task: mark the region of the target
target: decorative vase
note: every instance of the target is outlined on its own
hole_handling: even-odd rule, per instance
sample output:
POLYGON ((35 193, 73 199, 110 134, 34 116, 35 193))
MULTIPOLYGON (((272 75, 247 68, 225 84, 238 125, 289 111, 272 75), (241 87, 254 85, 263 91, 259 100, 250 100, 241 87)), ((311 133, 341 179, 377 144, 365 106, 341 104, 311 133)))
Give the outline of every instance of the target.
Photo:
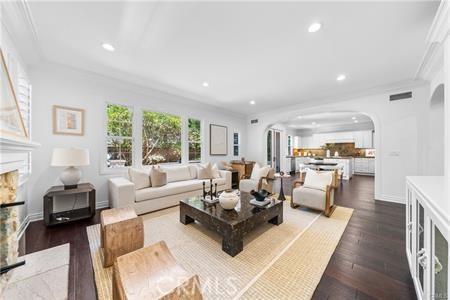
POLYGON ((230 210, 234 209, 238 202, 240 198, 236 193, 230 190, 226 190, 221 193, 219 197, 219 202, 222 208, 226 210, 230 210))

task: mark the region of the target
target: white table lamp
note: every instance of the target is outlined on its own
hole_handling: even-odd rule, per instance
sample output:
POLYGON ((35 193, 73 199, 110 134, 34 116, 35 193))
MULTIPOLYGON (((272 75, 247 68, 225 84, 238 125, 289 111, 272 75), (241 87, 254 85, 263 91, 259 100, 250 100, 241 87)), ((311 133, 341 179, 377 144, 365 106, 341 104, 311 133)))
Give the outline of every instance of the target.
POLYGON ((89 149, 71 148, 54 148, 52 156, 51 166, 63 167, 67 167, 60 175, 60 181, 64 184, 66 188, 76 188, 78 183, 81 178, 81 171, 75 167, 82 166, 86 166, 90 164, 89 157, 89 149))

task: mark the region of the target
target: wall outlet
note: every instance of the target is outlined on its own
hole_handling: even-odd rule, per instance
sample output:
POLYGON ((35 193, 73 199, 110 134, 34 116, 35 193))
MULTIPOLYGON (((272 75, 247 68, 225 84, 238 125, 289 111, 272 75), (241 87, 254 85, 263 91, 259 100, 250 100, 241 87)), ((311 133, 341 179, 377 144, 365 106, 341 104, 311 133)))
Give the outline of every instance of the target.
POLYGON ((400 151, 392 151, 388 154, 391 156, 395 156, 396 157, 400 156, 400 151))

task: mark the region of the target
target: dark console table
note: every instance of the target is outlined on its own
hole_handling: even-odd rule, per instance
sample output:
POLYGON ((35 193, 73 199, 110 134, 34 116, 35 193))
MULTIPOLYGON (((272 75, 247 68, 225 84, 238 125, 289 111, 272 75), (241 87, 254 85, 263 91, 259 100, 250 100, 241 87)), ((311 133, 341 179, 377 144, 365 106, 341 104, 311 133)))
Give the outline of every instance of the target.
POLYGON ((95 189, 93 185, 89 183, 83 183, 74 188, 67 189, 63 186, 54 186, 49 189, 43 197, 44 205, 44 221, 47 226, 51 226, 66 223, 77 221, 82 219, 91 218, 95 215, 95 189), (53 211, 53 205, 56 197, 72 197, 82 196, 87 197, 88 203, 87 207, 72 209, 66 211, 56 212, 53 211))

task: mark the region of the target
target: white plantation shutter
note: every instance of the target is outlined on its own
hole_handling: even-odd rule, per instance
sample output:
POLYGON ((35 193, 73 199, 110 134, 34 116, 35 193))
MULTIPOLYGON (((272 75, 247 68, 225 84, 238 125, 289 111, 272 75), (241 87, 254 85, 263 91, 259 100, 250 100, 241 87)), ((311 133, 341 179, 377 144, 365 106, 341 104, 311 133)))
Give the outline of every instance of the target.
POLYGON ((30 137, 31 113, 31 86, 29 82, 24 73, 19 73, 18 77, 18 81, 17 88, 19 107, 27 133, 30 137))
MULTIPOLYGON (((28 135, 28 139, 31 140, 31 85, 25 71, 18 61, 11 55, 6 55, 8 69, 17 99, 20 112, 24 123, 25 129, 28 135)), ((19 170, 20 175, 26 175, 31 173, 31 154, 27 154, 28 158, 25 161, 23 166, 19 170)))

